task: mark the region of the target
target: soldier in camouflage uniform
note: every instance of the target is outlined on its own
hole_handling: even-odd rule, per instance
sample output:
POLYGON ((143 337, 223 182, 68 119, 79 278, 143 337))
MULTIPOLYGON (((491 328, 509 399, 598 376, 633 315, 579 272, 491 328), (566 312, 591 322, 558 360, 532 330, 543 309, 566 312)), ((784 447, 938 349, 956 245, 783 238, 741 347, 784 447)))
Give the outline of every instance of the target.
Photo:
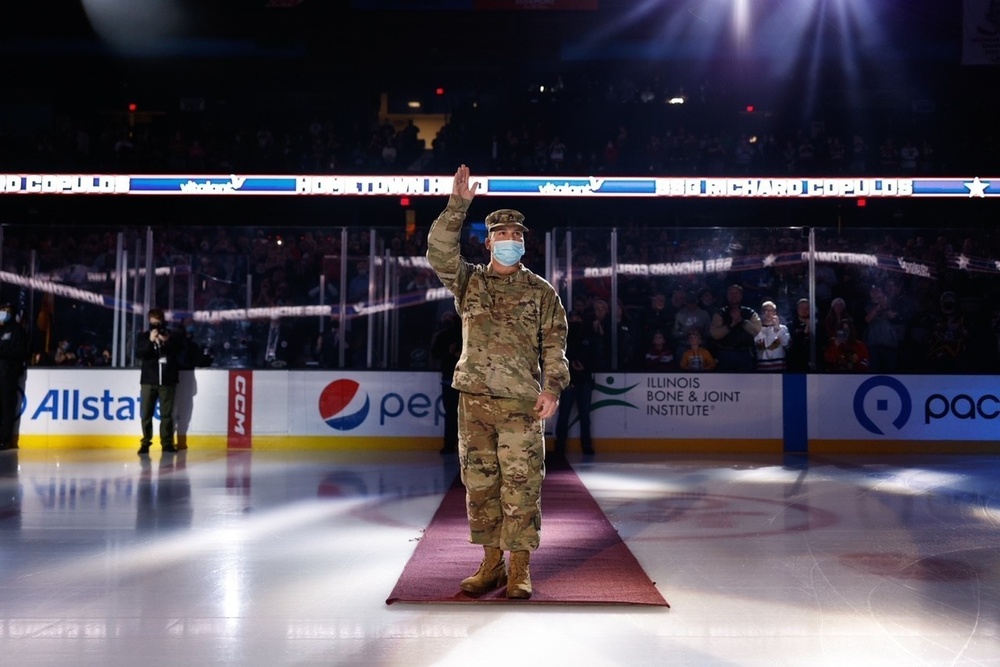
POLYGON ((511 209, 496 210, 486 218, 487 238, 485 244, 492 254, 489 265, 473 265, 461 257, 459 243, 463 223, 479 184, 469 185, 469 169, 463 164, 457 171, 448 205, 433 223, 429 232, 427 258, 443 284, 453 293, 462 324, 463 346, 452 384, 459 392, 459 456, 462 480, 467 492, 467 509, 472 543, 484 545, 485 557, 476 573, 462 581, 461 589, 475 596, 506 585, 507 598, 529 599, 531 592, 529 556, 539 543, 541 485, 544 475, 544 420, 556 414, 559 396, 570 380, 565 352, 567 328, 566 314, 557 293, 549 283, 520 264, 523 253, 524 215, 511 209), (509 576, 502 552, 510 551, 509 576))

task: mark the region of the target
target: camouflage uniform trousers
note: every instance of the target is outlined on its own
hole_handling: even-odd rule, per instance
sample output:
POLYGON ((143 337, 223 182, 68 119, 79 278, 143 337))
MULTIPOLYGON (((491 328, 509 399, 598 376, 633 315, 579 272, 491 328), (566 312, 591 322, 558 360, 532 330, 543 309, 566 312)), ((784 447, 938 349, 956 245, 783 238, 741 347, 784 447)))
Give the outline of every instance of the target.
POLYGON ((498 547, 505 551, 533 550, 538 548, 541 520, 540 491, 545 472, 543 423, 534 412, 534 400, 495 397, 461 392, 459 406, 459 460, 462 480, 467 492, 467 512, 473 544, 498 547))

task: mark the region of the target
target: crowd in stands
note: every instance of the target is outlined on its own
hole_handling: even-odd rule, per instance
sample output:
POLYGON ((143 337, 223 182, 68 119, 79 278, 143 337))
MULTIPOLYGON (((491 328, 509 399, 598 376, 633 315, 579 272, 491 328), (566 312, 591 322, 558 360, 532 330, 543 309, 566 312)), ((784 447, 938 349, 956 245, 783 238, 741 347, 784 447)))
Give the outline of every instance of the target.
MULTIPOLYGON (((742 289, 742 304, 753 309, 767 323, 767 310, 774 310, 776 324, 786 325, 793 336, 780 342, 779 357, 810 359, 809 371, 889 373, 997 372, 1000 322, 1000 274, 995 270, 971 271, 958 267, 960 257, 996 257, 998 249, 989 235, 970 230, 927 236, 918 231, 855 230, 838 238, 819 239, 818 250, 849 249, 852 253, 892 260, 875 264, 816 263, 813 318, 801 302, 809 299, 808 268, 804 261, 769 267, 759 261, 770 256, 800 256, 807 248, 805 239, 784 230, 658 230, 626 229, 618 233, 619 263, 640 266, 678 266, 687 261, 727 256, 742 259, 742 271, 698 272, 664 277, 619 275, 617 294, 612 294, 610 278, 577 280, 569 309, 580 312, 586 322, 605 319, 606 303, 617 303, 617 368, 636 370, 649 368, 678 370, 693 331, 713 356, 724 343, 713 337, 712 316, 726 307, 727 289, 734 284, 742 289), (845 331, 865 349, 860 360, 846 364, 837 337, 845 331), (899 270, 899 260, 931 269, 928 275, 899 270), (794 327, 799 321, 810 322, 810 338, 794 337, 794 327)), ((578 232, 574 234, 573 260, 582 267, 607 265, 604 237, 578 232)), ((786 369, 757 345, 758 368, 786 369)), ((609 354, 607 335, 599 347, 609 354)), ((597 366, 610 367, 607 357, 597 366)))
MULTIPOLYGON (((810 298, 806 241, 795 229, 616 229, 620 271, 615 292, 610 278, 609 229, 577 230, 573 236, 571 271, 564 263, 568 248, 557 247, 557 283, 567 308, 594 333, 595 367, 602 370, 678 371, 695 333, 705 354, 717 360, 721 343, 712 335, 713 317, 725 306, 729 287, 740 285, 743 303, 770 324, 787 326, 790 334, 772 350, 758 367, 779 370, 888 373, 989 372, 1000 370, 1000 274, 993 259, 1000 255, 991 235, 973 230, 946 230, 934 237, 918 231, 856 230, 819 239, 818 249, 837 250, 889 261, 852 263, 816 262, 813 316, 800 303, 810 298), (834 349, 839 333, 864 344, 863 358, 846 365, 834 349), (732 259, 726 270, 701 270, 700 260, 732 259), (808 339, 791 335, 799 317, 810 325, 808 339), (960 267, 959 257, 982 260, 975 271, 960 267), (806 367, 774 362, 773 357, 806 360, 806 367), (899 270, 903 263, 927 268, 927 273, 899 270), (778 256, 791 260, 770 266, 764 258, 778 256), (801 349, 807 339, 813 350, 801 349)), ((218 367, 299 368, 319 367, 432 369, 430 351, 438 325, 453 306, 446 294, 428 297, 440 285, 424 263, 426 231, 348 228, 346 254, 342 253, 340 230, 174 226, 155 230, 155 266, 175 268, 174 274, 157 278, 154 300, 177 311, 171 324, 180 332, 186 328, 218 367), (348 316, 258 318, 193 324, 191 312, 340 303, 343 295, 348 316), (387 278, 394 307, 388 320, 350 310, 355 303, 382 303, 387 278), (379 251, 372 260, 367 251, 373 233, 379 251), (347 282, 340 284, 341 262, 346 262, 347 282), (388 357, 381 341, 390 341, 388 357)), ((12 294, 13 286, 4 286, 5 298, 22 303, 33 332, 34 364, 101 366, 110 363, 111 309, 41 292, 12 294)), ((109 232, 9 227, 5 229, 4 269, 23 274, 28 248, 37 249, 38 275, 47 280, 109 295, 113 286, 108 273, 114 266, 115 236, 109 232)), ((463 256, 474 262, 489 261, 482 239, 470 232, 463 240, 463 256)), ((544 271, 544 238, 529 234, 525 263, 544 271)), ((131 230, 131 243, 142 230, 131 230)))
MULTIPOLYGON (((946 133, 956 129, 917 123, 852 127, 836 114, 802 125, 759 111, 736 112, 705 83, 690 93, 652 81, 637 83, 630 79, 565 81, 558 77, 545 88, 531 86, 492 102, 472 95, 454 102, 446 122, 433 138, 423 138, 413 122, 398 126, 381 116, 375 99, 333 103, 322 109, 303 108, 226 111, 208 99, 201 110, 135 116, 55 109, 47 123, 26 134, 0 126, 0 171, 163 173, 404 173, 450 173, 459 162, 479 165, 480 172, 578 175, 935 174, 952 169, 960 147, 962 168, 994 163, 996 148, 989 136, 976 143, 946 133)), ((423 258, 426 229, 348 227, 346 248, 337 229, 279 226, 268 220, 252 220, 244 226, 157 226, 153 251, 156 267, 178 267, 177 276, 157 279, 157 306, 173 299, 179 312, 358 302, 381 299, 386 271, 398 306, 386 326, 369 317, 263 319, 198 325, 194 334, 219 367, 433 367, 428 351, 449 299, 425 302, 419 297, 439 283, 419 262, 389 267, 368 257, 374 233, 379 257, 423 258), (341 263, 346 264, 347 282, 340 285, 341 263), (391 340, 388 358, 380 341, 391 340)), ((984 230, 916 232, 854 229, 829 239, 830 248, 921 262, 936 269, 932 278, 867 266, 818 262, 809 370, 887 372, 996 372, 1000 331, 1000 282, 997 272, 956 270, 947 260, 958 255, 992 260, 1000 255, 995 238, 984 230), (827 347, 843 332, 867 346, 867 361, 846 368, 827 347)), ((771 301, 779 322, 792 329, 801 299, 809 297, 805 262, 664 276, 623 274, 613 295, 610 278, 585 272, 611 266, 607 228, 574 234, 573 274, 560 277, 566 307, 591 328, 616 329, 614 353, 603 339, 601 368, 623 370, 679 370, 694 338, 709 357, 719 351, 709 327, 731 284, 741 284, 744 304, 760 314, 771 301)), ((56 228, 10 219, 4 233, 3 269, 26 274, 31 251, 37 253, 36 271, 59 282, 111 294, 111 283, 92 279, 115 268, 116 233, 72 226, 56 228)), ((791 230, 655 228, 635 223, 619 230, 617 262, 645 266, 727 257, 752 258, 806 250, 805 239, 791 230)), ((65 298, 12 292, 8 284, 4 296, 20 300, 32 331, 36 364, 100 366, 110 362, 110 309, 65 298)), ((544 237, 532 233, 525 262, 536 270, 544 270, 544 237)), ((481 238, 470 234, 462 251, 471 262, 489 260, 481 238)), ((144 241, 144 227, 125 228, 127 250, 144 241)), ((789 335, 788 353, 795 357, 796 337, 789 335)))
POLYGON ((683 86, 669 87, 657 77, 554 77, 541 84, 525 85, 487 97, 476 92, 458 93, 441 115, 448 121, 426 137, 413 122, 389 121, 376 93, 327 99, 323 105, 265 104, 255 99, 201 99, 195 110, 183 110, 180 99, 172 99, 161 108, 108 112, 105 107, 89 109, 80 102, 70 108, 51 108, 34 127, 0 127, 0 170, 145 173, 390 173, 418 169, 423 173, 450 173, 458 161, 495 173, 612 175, 727 174, 938 174, 953 168, 960 153, 962 167, 973 169, 995 163, 997 148, 993 133, 980 134, 967 123, 944 123, 931 112, 919 114, 906 107, 890 112, 881 109, 865 116, 835 108, 807 120, 785 110, 746 106, 706 81, 686 92, 683 86))

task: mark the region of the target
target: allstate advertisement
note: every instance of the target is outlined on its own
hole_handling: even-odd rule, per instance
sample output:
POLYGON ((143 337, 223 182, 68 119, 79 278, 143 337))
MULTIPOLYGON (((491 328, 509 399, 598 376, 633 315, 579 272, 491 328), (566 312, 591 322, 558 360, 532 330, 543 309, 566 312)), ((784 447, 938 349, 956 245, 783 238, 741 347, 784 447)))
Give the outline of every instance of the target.
MULTIPOLYGON (((128 435, 138 438, 140 433, 140 373, 138 369, 63 369, 33 368, 28 370, 18 432, 22 435, 128 435)), ((227 373, 218 371, 182 372, 175 402, 175 410, 178 432, 196 434, 222 434, 226 432, 227 373)))
POLYGON ((996 378, 992 376, 891 376, 815 375, 808 377, 808 435, 810 440, 828 440, 991 441, 1000 440, 1000 399, 997 394, 996 378))

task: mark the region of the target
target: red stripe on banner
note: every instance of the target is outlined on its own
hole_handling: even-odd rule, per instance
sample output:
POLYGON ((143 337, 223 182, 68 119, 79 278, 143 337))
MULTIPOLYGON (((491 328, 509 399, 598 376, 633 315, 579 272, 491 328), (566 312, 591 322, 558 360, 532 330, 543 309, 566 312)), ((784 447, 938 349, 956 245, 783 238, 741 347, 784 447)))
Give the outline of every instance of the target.
POLYGON ((228 437, 227 446, 231 449, 251 449, 252 437, 252 381, 253 375, 251 370, 230 370, 229 375, 227 430, 228 437))

